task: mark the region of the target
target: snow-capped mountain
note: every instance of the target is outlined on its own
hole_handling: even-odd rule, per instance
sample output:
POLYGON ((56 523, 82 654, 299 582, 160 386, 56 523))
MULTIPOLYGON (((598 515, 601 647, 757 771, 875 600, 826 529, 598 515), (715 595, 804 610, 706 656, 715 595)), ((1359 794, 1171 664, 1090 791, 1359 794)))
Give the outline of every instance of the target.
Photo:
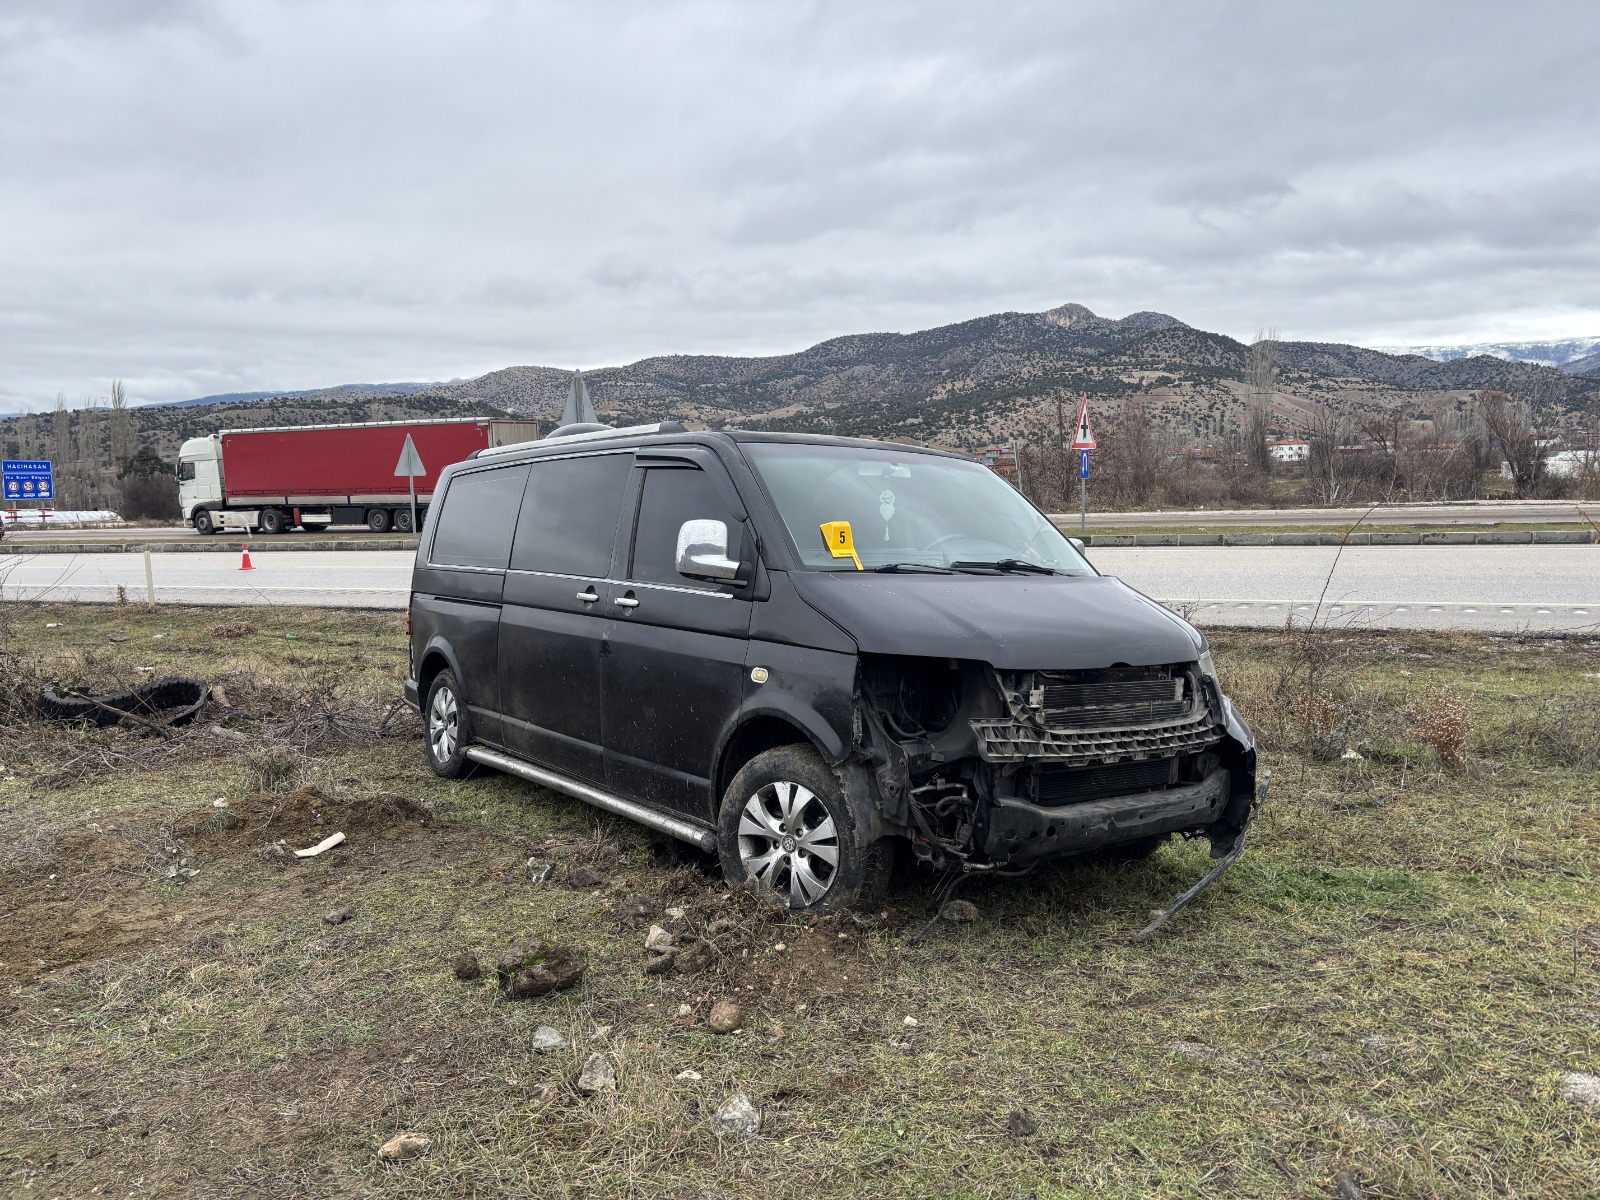
POLYGON ((1447 362, 1479 355, 1487 355, 1513 362, 1525 362, 1561 368, 1572 362, 1600 353, 1600 336, 1546 342, 1501 343, 1449 346, 1420 346, 1386 349, 1387 353, 1420 355, 1436 361, 1447 362))

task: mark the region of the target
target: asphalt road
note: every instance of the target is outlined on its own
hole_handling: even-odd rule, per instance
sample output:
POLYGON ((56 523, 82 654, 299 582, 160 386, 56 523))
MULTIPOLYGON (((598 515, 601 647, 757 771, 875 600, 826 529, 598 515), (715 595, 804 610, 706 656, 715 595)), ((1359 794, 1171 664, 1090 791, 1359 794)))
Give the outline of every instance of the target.
MULTIPOLYGON (((1398 524, 1475 525, 1503 522, 1584 522, 1583 508, 1595 521, 1600 521, 1600 504, 1583 505, 1562 501, 1472 501, 1446 504, 1340 508, 1309 508, 1087 513, 1088 529, 1128 527, 1180 527, 1237 528, 1323 525, 1342 528, 1364 518, 1366 525, 1398 524)), ((1079 513, 1052 514, 1059 524, 1077 526, 1079 513)))
MULTIPOLYGON (((1153 547, 1097 549, 1089 553, 1096 566, 1206 625, 1279 626, 1290 614, 1367 627, 1549 631, 1600 630, 1600 546, 1529 546, 1359 547, 1153 547)), ((157 602, 233 605, 288 604, 399 609, 406 605, 412 553, 399 551, 276 553, 266 549, 252 552, 255 569, 246 573, 232 554, 151 554, 157 602)), ((0 555, 0 598, 112 601, 120 585, 132 602, 145 598, 144 555, 103 554, 0 555)))
MULTIPOLYGON (((1600 504, 1584 505, 1555 501, 1471 502, 1444 504, 1386 506, 1370 511, 1366 508, 1312 508, 1088 513, 1088 529, 1138 527, 1203 528, 1251 528, 1293 526, 1343 527, 1365 518, 1365 524, 1481 525, 1502 522, 1523 523, 1584 522, 1583 509, 1594 521, 1600 521, 1600 504)), ((189 526, 141 526, 87 530, 23 528, 9 525, 0 549, 8 542, 75 542, 117 544, 198 540, 200 536, 189 526)), ((288 539, 304 537, 368 540, 385 537, 402 538, 401 534, 375 535, 362 527, 341 527, 324 531, 279 536, 288 539)), ((257 535, 250 539, 236 533, 211 535, 214 540, 237 542, 243 540, 268 546, 278 539, 257 535)), ((1054 514, 1052 518, 1065 527, 1077 528, 1077 512, 1054 514)))

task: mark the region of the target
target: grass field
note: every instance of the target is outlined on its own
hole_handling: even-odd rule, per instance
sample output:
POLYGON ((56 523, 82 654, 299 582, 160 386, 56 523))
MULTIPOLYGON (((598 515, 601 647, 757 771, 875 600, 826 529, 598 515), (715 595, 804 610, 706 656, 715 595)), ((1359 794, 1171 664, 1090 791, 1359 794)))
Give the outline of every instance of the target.
POLYGON ((1600 1111, 1562 1095, 1567 1072, 1600 1074, 1600 642, 1412 634, 1215 634, 1222 676, 1256 726, 1276 781, 1246 858, 1159 936, 1133 940, 1146 916, 1207 869, 1204 845, 1172 844, 1141 865, 1082 862, 965 889, 982 917, 912 942, 928 913, 933 880, 907 872, 880 911, 816 923, 727 892, 707 862, 634 826, 495 774, 449 783, 426 771, 415 717, 389 713, 405 671, 402 617, 363 613, 3 606, 0 622, 0 1194, 24 1196, 327 1197, 1326 1197, 1600 1196, 1600 1111), (174 672, 221 683, 227 701, 169 742, 140 730, 51 727, 26 715, 39 678, 110 685, 174 672), (504 999, 489 968, 505 946, 542 935, 582 947, 590 969, 578 988, 530 1002, 504 999), (644 935, 652 921, 704 937, 712 962, 694 975, 645 975, 644 935), (710 1114, 737 1091, 762 1111, 759 1136, 717 1135, 710 1114), (585 1098, 573 1081, 593 1052, 615 1065, 617 1090, 585 1098), (376 1150, 400 1129, 428 1135, 432 1150, 408 1162, 380 1162, 376 1150), (283 861, 272 845, 305 846, 337 830, 347 842, 317 859, 283 861), (722 997, 743 1005, 743 1029, 718 1036, 704 1019, 722 997), (572 1047, 540 1056, 529 1041, 540 1024, 562 1030, 572 1047), (462 983, 450 967, 463 949, 483 960, 486 977, 462 983), (632 894, 685 914, 632 916, 632 894))

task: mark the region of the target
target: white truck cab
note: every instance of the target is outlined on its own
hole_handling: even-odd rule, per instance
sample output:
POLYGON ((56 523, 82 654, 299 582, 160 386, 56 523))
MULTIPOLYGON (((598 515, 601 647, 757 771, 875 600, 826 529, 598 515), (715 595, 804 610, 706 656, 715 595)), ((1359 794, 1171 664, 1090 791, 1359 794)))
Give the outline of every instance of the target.
POLYGON ((210 533, 221 524, 221 507, 224 497, 220 438, 216 435, 187 439, 180 447, 178 469, 181 511, 184 519, 193 523, 200 533, 210 533))

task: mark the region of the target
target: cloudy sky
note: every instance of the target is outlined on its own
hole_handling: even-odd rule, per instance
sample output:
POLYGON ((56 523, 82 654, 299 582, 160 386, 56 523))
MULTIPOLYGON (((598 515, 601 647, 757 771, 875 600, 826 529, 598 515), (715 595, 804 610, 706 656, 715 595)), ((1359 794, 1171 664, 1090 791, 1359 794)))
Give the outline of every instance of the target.
POLYGON ((852 331, 916 329, 1001 310, 1038 310, 1074 300, 1110 316, 1151 308, 1240 338, 1272 325, 1290 337, 1390 345, 1600 335, 1600 7, 1592 3, 1236 3, 648 2, 8 0, 0 8, 0 412, 105 394, 119 375, 139 401, 230 391, 461 377, 516 363, 598 366, 665 352, 773 353, 852 331))

